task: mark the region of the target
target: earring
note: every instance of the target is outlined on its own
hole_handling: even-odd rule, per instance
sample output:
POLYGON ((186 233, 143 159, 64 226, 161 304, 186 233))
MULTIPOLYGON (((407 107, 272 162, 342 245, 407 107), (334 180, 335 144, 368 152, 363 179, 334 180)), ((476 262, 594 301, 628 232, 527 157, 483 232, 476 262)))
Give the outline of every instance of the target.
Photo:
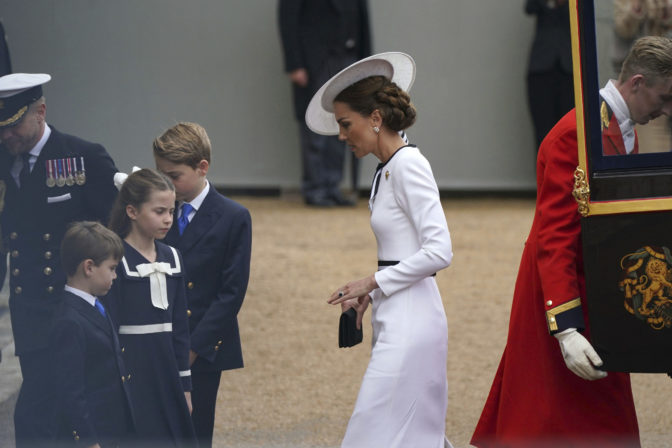
POLYGON ((379 127, 375 126, 374 125, 373 130, 377 135, 380 131, 379 127))

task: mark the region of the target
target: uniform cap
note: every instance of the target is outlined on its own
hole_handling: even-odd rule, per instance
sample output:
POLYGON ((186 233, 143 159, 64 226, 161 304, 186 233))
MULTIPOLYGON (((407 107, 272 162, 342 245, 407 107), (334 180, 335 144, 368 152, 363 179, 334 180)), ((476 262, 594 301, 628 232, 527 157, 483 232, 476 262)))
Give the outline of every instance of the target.
POLYGON ((15 73, 0 77, 0 128, 17 124, 22 118, 28 110, 28 106, 38 99, 43 95, 41 86, 50 80, 51 76, 47 74, 37 74, 15 73))

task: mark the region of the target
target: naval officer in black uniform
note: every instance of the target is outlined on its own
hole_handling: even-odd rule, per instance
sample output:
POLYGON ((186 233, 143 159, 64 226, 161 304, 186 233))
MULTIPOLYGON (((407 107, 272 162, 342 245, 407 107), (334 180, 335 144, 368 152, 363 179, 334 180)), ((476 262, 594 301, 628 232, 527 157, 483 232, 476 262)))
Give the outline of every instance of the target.
POLYGON ((56 306, 65 282, 65 278, 60 261, 59 246, 67 224, 73 221, 96 220, 107 223, 109 210, 117 194, 112 178, 117 170, 112 159, 103 147, 60 132, 46 124, 46 105, 41 86, 52 78, 48 75, 16 73, 0 77, 0 179, 5 185, 5 204, 1 219, 4 247, 9 251, 9 264, 10 312, 16 353, 20 361, 23 381, 15 409, 14 419, 17 448, 43 442, 51 435, 46 413, 51 392, 45 385, 48 381, 49 370, 47 349, 49 332, 56 306))

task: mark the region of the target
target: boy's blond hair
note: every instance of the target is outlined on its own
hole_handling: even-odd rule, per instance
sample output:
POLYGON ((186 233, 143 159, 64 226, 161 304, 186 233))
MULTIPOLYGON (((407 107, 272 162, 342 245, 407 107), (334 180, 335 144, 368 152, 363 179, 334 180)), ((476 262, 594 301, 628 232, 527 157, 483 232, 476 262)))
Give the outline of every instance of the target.
POLYGON ((205 160, 210 164, 211 152, 211 144, 208 136, 204 128, 200 125, 196 123, 186 122, 181 122, 168 129, 160 136, 155 139, 153 143, 153 151, 155 157, 164 159, 175 164, 183 164, 196 169, 201 160, 205 160))
POLYGON ((103 262, 109 258, 119 261, 122 257, 124 252, 123 242, 118 235, 98 222, 90 221, 82 221, 70 224, 62 240, 60 251, 62 265, 65 272, 68 277, 73 277, 76 273, 78 268, 82 261, 89 259, 93 260, 95 266, 99 266, 103 262))

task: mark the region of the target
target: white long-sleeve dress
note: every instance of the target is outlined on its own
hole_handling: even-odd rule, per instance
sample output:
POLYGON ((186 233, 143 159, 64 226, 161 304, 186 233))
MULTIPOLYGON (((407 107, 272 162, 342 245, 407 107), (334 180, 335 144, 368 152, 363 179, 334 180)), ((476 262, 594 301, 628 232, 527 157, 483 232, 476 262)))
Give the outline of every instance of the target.
POLYGON ((375 276, 379 287, 372 292, 372 320, 373 334, 371 359, 363 379, 353 414, 349 422, 342 446, 349 448, 440 448, 450 445, 445 437, 445 420, 447 404, 446 360, 447 356, 447 322, 439 291, 433 274, 449 265, 452 258, 451 239, 430 164, 415 146, 404 146, 377 170, 370 200, 371 224, 377 240, 379 261, 399 263, 387 267, 381 266, 375 276))

